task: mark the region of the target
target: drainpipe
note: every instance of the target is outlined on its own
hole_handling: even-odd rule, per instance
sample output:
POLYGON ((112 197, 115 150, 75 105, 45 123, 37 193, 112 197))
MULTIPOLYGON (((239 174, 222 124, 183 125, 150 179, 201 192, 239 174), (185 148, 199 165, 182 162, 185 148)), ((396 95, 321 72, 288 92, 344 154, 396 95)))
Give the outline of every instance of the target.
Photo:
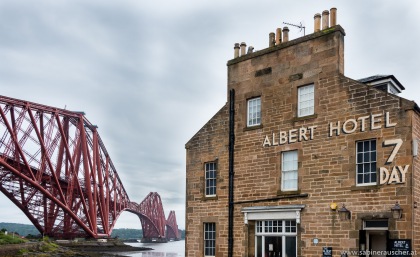
POLYGON ((234 194, 233 196, 234 190, 234 147, 235 139, 234 128, 235 122, 234 118, 235 112, 234 107, 235 109, 235 90, 231 88, 230 92, 230 96, 229 100, 230 104, 229 113, 229 199, 228 230, 228 257, 233 257, 233 226, 234 204, 234 194))

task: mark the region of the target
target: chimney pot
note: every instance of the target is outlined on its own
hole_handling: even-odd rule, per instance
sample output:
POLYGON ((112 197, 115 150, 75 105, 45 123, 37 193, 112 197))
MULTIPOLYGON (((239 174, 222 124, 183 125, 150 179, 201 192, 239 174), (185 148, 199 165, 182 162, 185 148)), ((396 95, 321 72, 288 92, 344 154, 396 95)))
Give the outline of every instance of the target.
POLYGON ((330 26, 332 27, 337 25, 337 8, 334 7, 330 9, 330 26))
POLYGON ((276 45, 279 45, 281 43, 282 37, 282 32, 281 28, 277 28, 276 31, 276 45))
POLYGON ((322 28, 323 30, 329 28, 329 12, 328 10, 324 10, 322 13, 322 28))
POLYGON ((289 30, 287 26, 285 28, 284 26, 282 33, 283 31, 283 38, 282 42, 288 42, 289 40, 289 30))
POLYGON ((239 52, 240 46, 239 48, 239 43, 235 43, 234 48, 234 58, 240 57, 239 56, 239 52))
POLYGON ((240 52, 241 56, 242 56, 246 54, 245 52, 246 50, 246 43, 244 42, 242 42, 240 46, 241 54, 240 52))
POLYGON ((275 34, 276 33, 272 32, 270 33, 269 34, 269 47, 273 47, 275 44, 275 34))
POLYGON ((314 32, 317 32, 321 30, 321 15, 320 13, 316 13, 314 17, 314 32))

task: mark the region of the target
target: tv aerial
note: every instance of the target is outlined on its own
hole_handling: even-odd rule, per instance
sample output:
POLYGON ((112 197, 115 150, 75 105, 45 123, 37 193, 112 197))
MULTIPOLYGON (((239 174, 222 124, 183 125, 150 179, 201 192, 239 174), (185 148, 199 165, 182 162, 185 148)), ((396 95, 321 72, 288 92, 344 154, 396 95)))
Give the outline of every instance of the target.
POLYGON ((299 31, 300 33, 303 29, 304 35, 304 36, 306 35, 305 32, 305 25, 304 27, 301 21, 299 25, 298 25, 285 22, 282 23, 288 25, 299 28, 301 30, 299 31))

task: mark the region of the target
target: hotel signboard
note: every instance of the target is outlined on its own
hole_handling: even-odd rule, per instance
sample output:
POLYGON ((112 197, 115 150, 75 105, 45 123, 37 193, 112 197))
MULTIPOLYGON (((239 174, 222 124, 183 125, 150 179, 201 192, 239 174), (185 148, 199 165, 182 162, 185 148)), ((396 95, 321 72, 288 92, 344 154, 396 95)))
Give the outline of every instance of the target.
MULTIPOLYGON (((389 112, 373 114, 349 119, 342 121, 328 122, 326 135, 328 138, 351 134, 356 132, 361 132, 378 130, 384 128, 389 128, 394 127, 398 124, 391 121, 389 112)), ((294 143, 314 140, 315 136, 315 131, 320 129, 319 126, 314 125, 304 127, 289 129, 291 130, 280 130, 276 133, 272 133, 269 135, 265 135, 263 142, 263 147, 270 147, 294 143)), ((406 183, 406 174, 410 165, 406 165, 389 167, 379 167, 379 184, 383 185, 385 184, 402 183, 406 183)), ((393 161, 403 143, 403 139, 397 138, 396 139, 384 140, 382 145, 385 147, 394 146, 392 151, 385 163, 390 165, 393 161)))

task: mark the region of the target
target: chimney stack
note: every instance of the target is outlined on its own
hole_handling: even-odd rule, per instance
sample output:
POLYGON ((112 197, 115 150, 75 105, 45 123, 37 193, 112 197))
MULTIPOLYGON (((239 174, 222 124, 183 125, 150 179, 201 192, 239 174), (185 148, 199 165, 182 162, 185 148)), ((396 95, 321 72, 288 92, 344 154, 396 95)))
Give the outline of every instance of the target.
POLYGON ((321 30, 321 14, 317 13, 316 13, 314 17, 314 32, 317 32, 321 30))
POLYGON ((241 54, 240 52, 241 56, 243 56, 247 53, 245 53, 246 49, 246 43, 244 42, 243 41, 240 45, 241 54))
POLYGON ((322 13, 322 30, 329 28, 329 12, 328 10, 324 10, 322 13))
POLYGON ((282 39, 282 32, 281 28, 277 28, 276 31, 276 45, 279 45, 281 43, 282 39))
POLYGON ((330 9, 330 26, 332 27, 337 25, 337 8, 334 7, 330 9))
POLYGON ((273 47, 275 44, 275 34, 274 32, 270 32, 269 35, 269 47, 273 47))
POLYGON ((239 56, 239 52, 240 46, 239 48, 239 43, 235 43, 234 48, 234 58, 238 58, 239 56))
MULTIPOLYGON (((337 8, 333 7, 329 10, 324 10, 321 15, 319 12, 314 15, 314 33, 324 30, 337 25, 337 8)), ((289 29, 286 25, 285 27, 276 29, 275 32, 269 32, 269 47, 273 47, 282 43, 289 41, 289 29)), ((247 46, 245 42, 235 43, 234 48, 234 58, 239 58, 237 57, 243 56, 247 54, 253 53, 255 47, 249 46, 247 51, 247 46)))
POLYGON ((283 41, 281 42, 288 42, 289 40, 289 31, 288 27, 284 27, 283 30, 283 41))

